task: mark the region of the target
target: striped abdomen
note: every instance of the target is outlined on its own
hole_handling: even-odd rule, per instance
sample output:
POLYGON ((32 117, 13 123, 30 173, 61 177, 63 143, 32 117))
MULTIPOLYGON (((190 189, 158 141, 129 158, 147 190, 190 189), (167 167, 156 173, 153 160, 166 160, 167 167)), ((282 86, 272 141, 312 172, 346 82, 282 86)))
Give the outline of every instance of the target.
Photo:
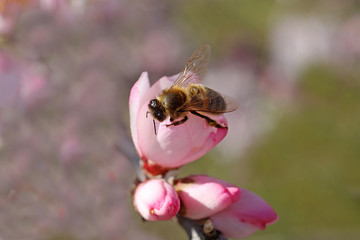
POLYGON ((198 84, 192 84, 188 86, 188 95, 190 99, 188 107, 193 109, 195 110, 213 113, 213 114, 222 113, 226 110, 227 105, 225 99, 217 92, 205 86, 198 84))

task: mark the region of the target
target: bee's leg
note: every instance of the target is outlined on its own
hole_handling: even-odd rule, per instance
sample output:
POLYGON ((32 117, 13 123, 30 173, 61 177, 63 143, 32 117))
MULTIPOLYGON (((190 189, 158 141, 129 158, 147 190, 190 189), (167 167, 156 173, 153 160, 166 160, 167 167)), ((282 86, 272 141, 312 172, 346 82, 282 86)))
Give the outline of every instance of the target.
POLYGON ((207 116, 201 114, 195 111, 189 111, 193 114, 197 116, 205 119, 209 125, 214 127, 219 128, 228 129, 228 127, 227 126, 223 126, 219 124, 219 123, 212 119, 207 116))
POLYGON ((155 120, 153 118, 154 131, 155 135, 157 135, 156 128, 155 120))
POLYGON ((189 118, 185 115, 186 116, 182 119, 178 121, 173 122, 170 124, 165 125, 168 127, 171 126, 175 126, 185 123, 188 119, 189 118))

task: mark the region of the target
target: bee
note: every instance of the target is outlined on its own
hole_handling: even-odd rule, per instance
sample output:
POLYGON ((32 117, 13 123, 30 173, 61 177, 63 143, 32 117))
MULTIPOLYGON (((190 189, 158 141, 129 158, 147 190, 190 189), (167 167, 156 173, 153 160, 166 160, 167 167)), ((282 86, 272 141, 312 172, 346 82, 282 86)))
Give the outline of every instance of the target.
MULTIPOLYGON (((148 106, 149 111, 146 114, 146 118, 149 112, 157 121, 162 122, 169 116, 171 123, 166 125, 168 127, 183 124, 188 120, 188 115, 189 113, 202 118, 205 119, 210 126, 218 128, 228 128, 220 124, 208 116, 211 115, 218 115, 236 110, 238 107, 237 101, 201 84, 199 84, 205 76, 211 53, 211 49, 209 45, 202 45, 197 49, 189 59, 181 72, 173 84, 169 88, 165 89, 155 98, 149 101, 148 106)), ((156 135, 155 119, 154 121, 154 130, 156 135)))

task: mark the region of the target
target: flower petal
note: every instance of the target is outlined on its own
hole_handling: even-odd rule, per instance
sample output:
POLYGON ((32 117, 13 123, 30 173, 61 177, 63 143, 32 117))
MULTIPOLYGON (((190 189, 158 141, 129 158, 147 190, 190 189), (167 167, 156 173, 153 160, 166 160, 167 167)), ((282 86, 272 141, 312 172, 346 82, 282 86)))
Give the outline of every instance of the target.
POLYGON ((138 185, 135 192, 134 197, 134 205, 143 218, 150 221, 166 220, 170 219, 177 214, 180 208, 180 202, 176 192, 174 188, 168 183, 162 179, 151 179, 138 185))
POLYGON ((136 125, 136 121, 138 114, 140 106, 144 103, 143 99, 145 94, 148 90, 150 86, 149 80, 147 72, 143 72, 140 77, 138 81, 134 84, 130 92, 129 102, 130 120, 130 126, 132 138, 136 149, 137 150, 139 155, 141 155, 141 152, 139 151, 138 140, 138 134, 136 125))
POLYGON ((226 208, 231 204, 236 201, 240 199, 241 192, 239 188, 235 187, 231 187, 230 190, 227 187, 216 182, 216 179, 205 175, 195 175, 182 179, 176 183, 175 188, 177 191, 182 204, 182 208, 183 210, 182 214, 187 217, 193 219, 199 219, 207 217, 216 213, 226 208), (235 188, 238 190, 235 192, 235 188))
POLYGON ((213 215, 210 218, 215 228, 223 233, 226 237, 233 238, 242 238, 252 234, 259 229, 264 230, 266 226, 276 222, 278 216, 268 203, 257 195, 245 189, 241 189, 242 193, 240 200, 234 203, 224 210, 213 215))

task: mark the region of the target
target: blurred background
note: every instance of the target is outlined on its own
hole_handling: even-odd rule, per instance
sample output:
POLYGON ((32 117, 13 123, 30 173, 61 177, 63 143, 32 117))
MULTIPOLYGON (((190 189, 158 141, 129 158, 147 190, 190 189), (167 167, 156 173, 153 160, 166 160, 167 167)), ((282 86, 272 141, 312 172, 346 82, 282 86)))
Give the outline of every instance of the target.
POLYGON ((116 148, 129 132, 128 98, 130 89, 143 71, 148 71, 152 83, 164 75, 170 76, 179 72, 195 49, 206 42, 212 46, 213 56, 204 84, 236 98, 241 105, 238 111, 228 114, 229 135, 214 149, 201 159, 185 166, 180 172, 180 176, 202 173, 226 180, 261 195, 280 215, 277 223, 247 238, 252 240, 275 239, 360 239, 360 44, 360 3, 356 0, 317 0, 313 1, 291 0, 229 0, 187 1, 145 0, 141 1, 115 0, 0 0, 0 240, 8 240, 159 239, 187 239, 183 230, 173 222, 142 222, 139 215, 133 210, 130 191, 135 175, 130 163, 116 148))

